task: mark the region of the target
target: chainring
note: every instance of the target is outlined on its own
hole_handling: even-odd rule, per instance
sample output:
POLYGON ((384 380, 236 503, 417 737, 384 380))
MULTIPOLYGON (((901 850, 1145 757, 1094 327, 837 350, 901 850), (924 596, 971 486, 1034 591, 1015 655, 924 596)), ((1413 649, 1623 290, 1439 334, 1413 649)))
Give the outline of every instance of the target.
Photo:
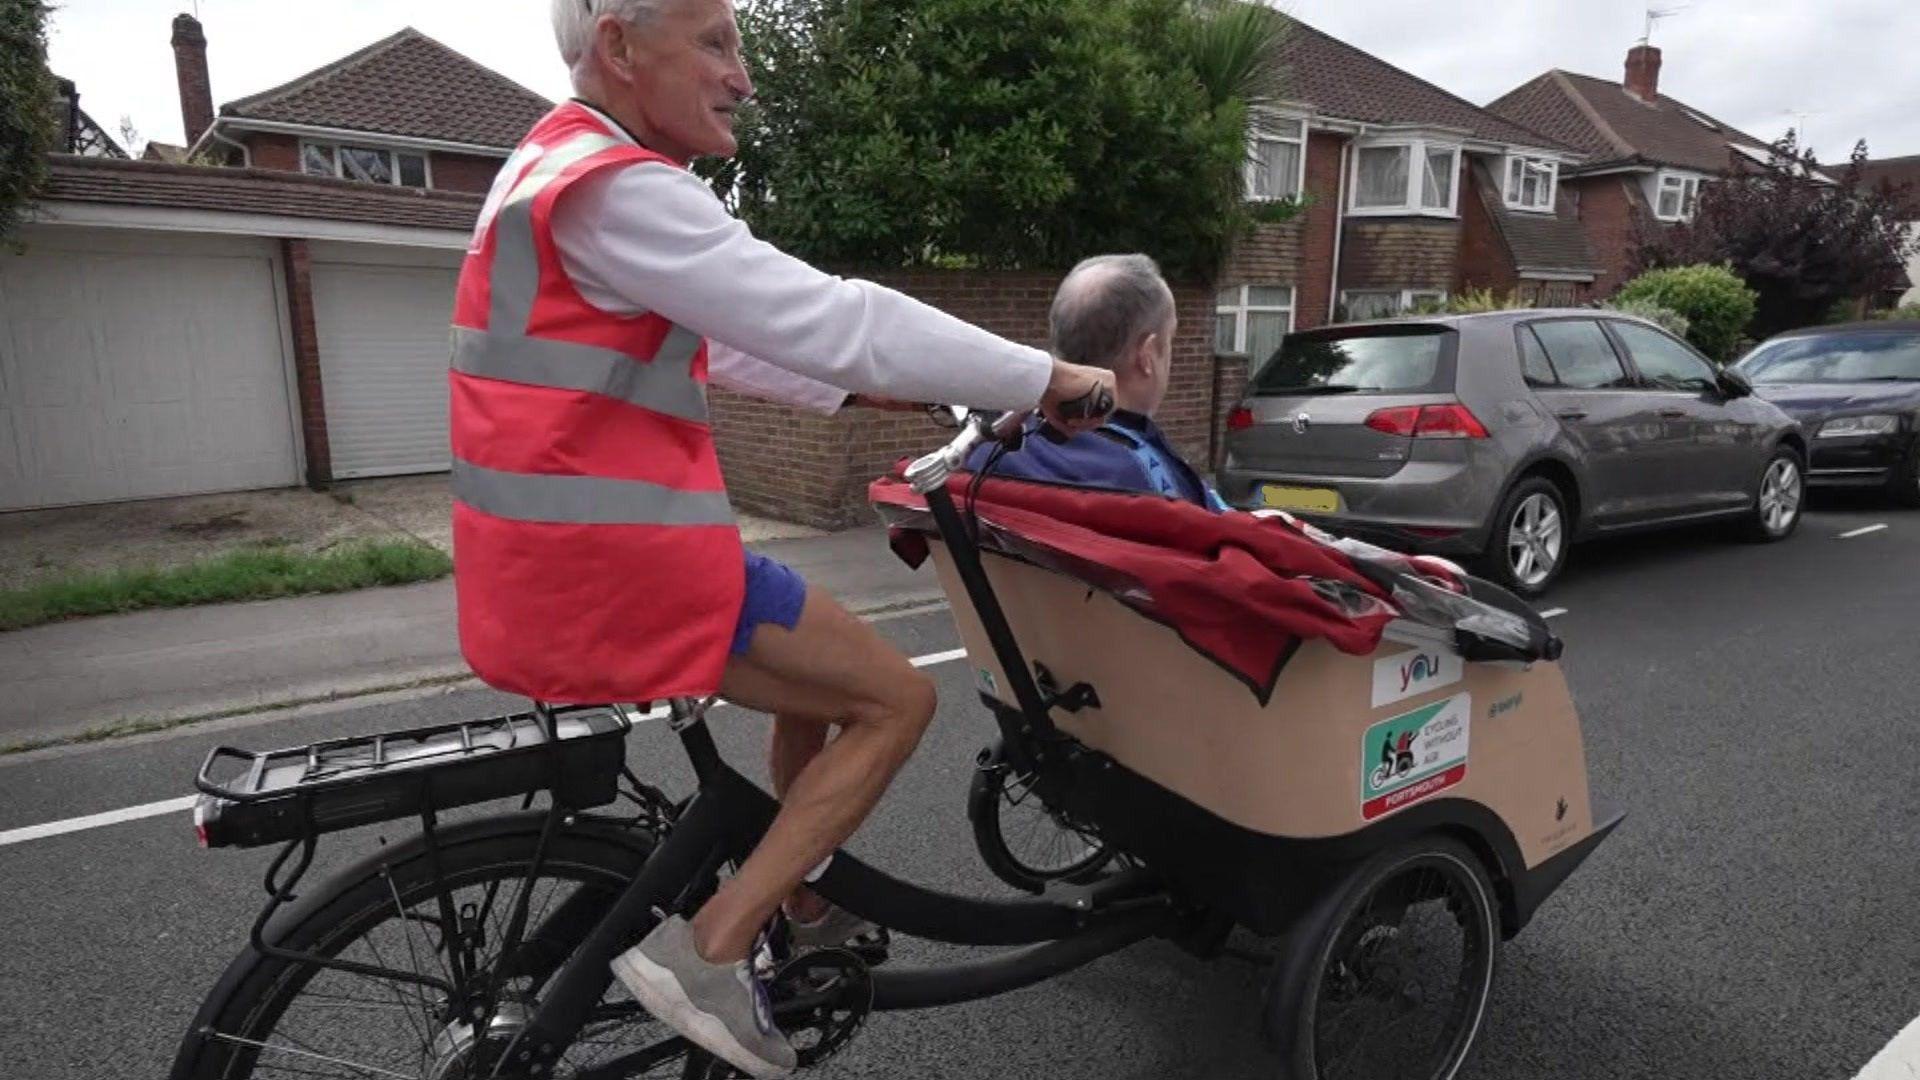
POLYGON ((871 972, 865 960, 855 953, 844 949, 820 949, 797 956, 778 969, 769 992, 780 1026, 796 1050, 800 1067, 811 1067, 827 1060, 846 1046, 864 1025, 871 1011, 874 993, 871 972), (809 1002, 795 1011, 796 1002, 809 1002))

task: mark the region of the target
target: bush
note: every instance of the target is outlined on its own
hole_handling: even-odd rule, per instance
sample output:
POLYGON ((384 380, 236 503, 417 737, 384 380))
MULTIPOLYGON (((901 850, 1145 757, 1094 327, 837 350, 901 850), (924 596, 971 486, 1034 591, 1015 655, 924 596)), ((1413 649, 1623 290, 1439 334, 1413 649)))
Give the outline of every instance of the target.
POLYGON ((754 0, 738 8, 757 96, 738 118, 739 153, 732 160, 700 162, 699 170, 761 236, 805 258, 852 267, 963 265, 984 268, 1057 268, 1102 251, 1143 251, 1174 273, 1209 274, 1249 221, 1242 190, 1250 103, 1235 88, 1261 85, 1261 48, 1239 47, 1277 32, 1267 9, 1241 4, 1193 4, 1185 0, 937 0, 881 4, 836 0, 754 0))
POLYGON ((1887 320, 1909 320, 1920 321, 1920 302, 1913 302, 1880 312, 1876 317, 1887 320))
POLYGON ((1690 320, 1679 312, 1650 300, 1637 298, 1624 300, 1617 297, 1601 305, 1605 309, 1646 319, 1655 323, 1677 337, 1687 339, 1691 328, 1690 320))
POLYGON ((1689 321, 1687 340, 1707 356, 1723 363, 1731 358, 1743 331, 1754 318, 1758 296, 1726 265, 1693 265, 1648 271, 1628 282, 1613 299, 1616 303, 1649 302, 1676 312, 1689 321))

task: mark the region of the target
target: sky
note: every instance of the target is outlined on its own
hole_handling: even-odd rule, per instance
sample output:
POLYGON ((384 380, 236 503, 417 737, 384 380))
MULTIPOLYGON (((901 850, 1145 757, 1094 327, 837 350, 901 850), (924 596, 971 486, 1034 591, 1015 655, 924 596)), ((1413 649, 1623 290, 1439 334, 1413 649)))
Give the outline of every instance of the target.
MULTIPOLYGON (((169 33, 173 15, 197 8, 209 40, 209 65, 215 106, 278 85, 410 25, 551 99, 568 91, 547 24, 547 0, 58 0, 49 27, 52 69, 77 83, 83 108, 116 139, 126 117, 144 140, 183 141, 169 33)), ((1862 137, 1875 158, 1920 154, 1920 66, 1911 56, 1920 35, 1920 2, 1894 0, 1651 0, 1659 9, 1674 12, 1654 25, 1652 42, 1664 50, 1661 91, 1763 140, 1797 127, 1824 163, 1842 161, 1862 137)), ((1469 7, 1422 0, 1290 0, 1280 6, 1302 20, 1479 105, 1551 68, 1619 80, 1626 51, 1646 33, 1647 0, 1478 0, 1469 7)))

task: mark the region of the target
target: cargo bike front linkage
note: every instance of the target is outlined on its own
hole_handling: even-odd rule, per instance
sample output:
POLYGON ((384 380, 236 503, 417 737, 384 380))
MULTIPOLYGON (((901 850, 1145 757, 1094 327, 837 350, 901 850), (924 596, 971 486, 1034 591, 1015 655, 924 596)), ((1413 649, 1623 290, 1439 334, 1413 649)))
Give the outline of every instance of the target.
MULTIPOLYGON (((723 761, 706 722, 711 701, 675 700, 654 711, 631 705, 535 707, 525 713, 257 753, 217 748, 201 769, 195 825, 207 847, 282 846, 265 874, 269 897, 243 949, 202 1004, 175 1057, 175 1079, 292 1076, 474 1078, 726 1077, 735 1074, 655 1021, 614 982, 608 964, 668 913, 692 913, 765 832, 777 809, 774 799, 723 761), (625 766, 625 737, 635 724, 664 715, 687 754, 698 790, 676 801, 625 766), (420 831, 304 886, 324 834, 412 817, 420 831), (520 812, 483 814, 468 807, 518 796, 520 812)), ((1431 799, 1338 835, 1317 824, 1295 837, 1251 819, 1245 807, 1139 771, 1132 745, 1084 726, 1115 713, 1120 676, 1078 677, 1083 660, 1062 649, 1053 668, 1022 653, 1037 591, 1016 580, 1021 611, 1003 611, 1009 574, 1059 578, 996 546, 950 491, 949 478, 981 442, 1018 439, 1019 417, 963 416, 960 436, 909 469, 969 651, 1003 697, 983 694, 1001 732, 982 769, 1018 778, 1022 793, 1093 849, 1068 880, 1014 879, 1040 894, 1000 900, 952 896, 908 884, 839 851, 813 884, 826 898, 896 934, 995 950, 981 960, 917 968, 888 963, 886 933, 840 950, 796 951, 776 919, 754 960, 771 977, 774 1017, 809 1067, 844 1049, 872 1011, 916 1009, 975 1000, 1032 985, 1144 940, 1165 937, 1200 955, 1221 955, 1235 926, 1281 941, 1262 1018, 1286 1077, 1453 1077, 1480 1029, 1498 946, 1617 823, 1590 815, 1577 726, 1569 707, 1526 743, 1545 773, 1578 771, 1577 801, 1549 857, 1522 848, 1498 809, 1467 798, 1431 799)), ((1551 706, 1558 670, 1545 663, 1503 665, 1551 706)), ((1512 661, 1511 649, 1461 629, 1446 645, 1512 661)), ((1115 604, 1099 617, 1142 623, 1141 633, 1171 633, 1115 604)), ((1066 595, 1088 601, 1088 589, 1064 580, 1066 595)), ((1281 707, 1279 692, 1255 714, 1281 707)))

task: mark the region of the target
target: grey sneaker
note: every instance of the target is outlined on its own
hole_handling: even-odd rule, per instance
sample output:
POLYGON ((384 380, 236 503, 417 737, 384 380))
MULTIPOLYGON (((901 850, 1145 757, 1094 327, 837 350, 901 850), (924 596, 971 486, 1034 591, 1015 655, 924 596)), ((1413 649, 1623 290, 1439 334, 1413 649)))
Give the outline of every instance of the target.
POLYGON ((815 949, 838 948, 878 932, 878 926, 834 905, 828 905, 826 912, 818 921, 804 922, 789 914, 788 923, 793 944, 798 949, 815 949))
POLYGON ((787 1039, 774 1025, 765 988, 753 976, 748 963, 714 964, 698 956, 688 922, 676 915, 664 921, 639 944, 611 961, 612 972, 643 1007, 689 1040, 751 1076, 768 1080, 789 1075, 797 1066, 797 1055, 787 1039))

